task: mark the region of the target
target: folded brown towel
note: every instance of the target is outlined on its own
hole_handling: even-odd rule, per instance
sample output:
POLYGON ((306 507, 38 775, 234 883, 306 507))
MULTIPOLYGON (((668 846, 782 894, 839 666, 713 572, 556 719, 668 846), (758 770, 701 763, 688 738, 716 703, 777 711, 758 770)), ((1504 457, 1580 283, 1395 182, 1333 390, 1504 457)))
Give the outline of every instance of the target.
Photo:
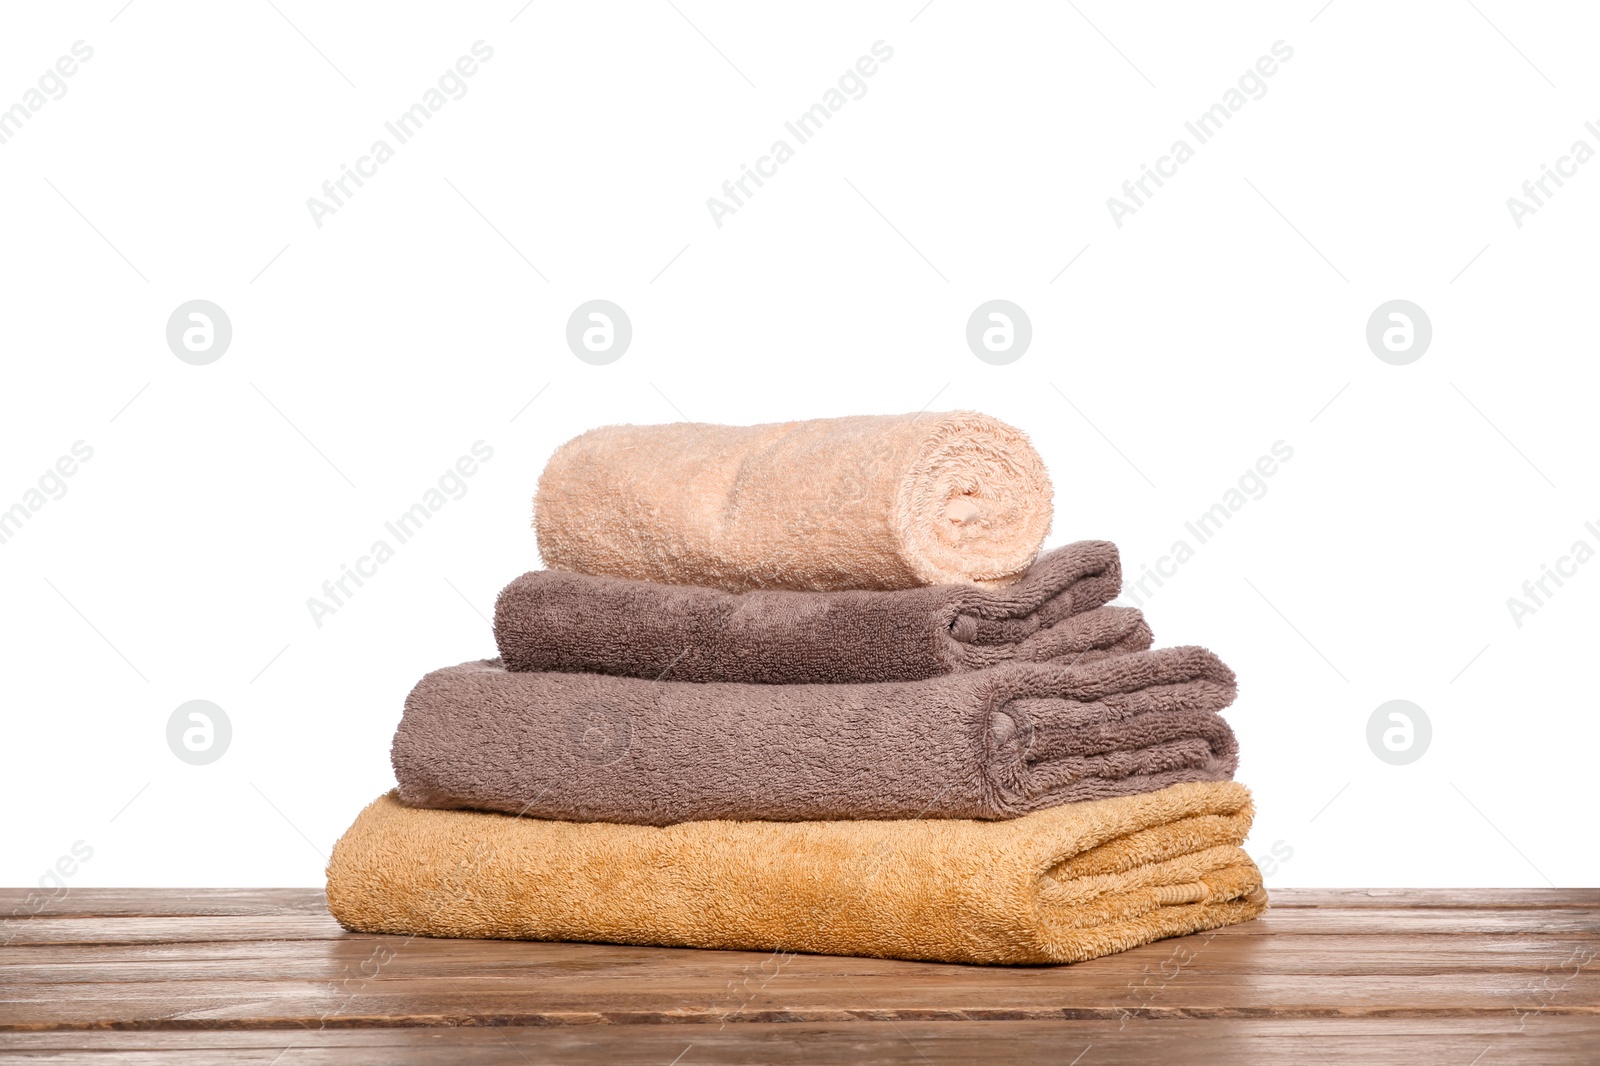
POLYGON ((891 591, 752 591, 743 593, 554 571, 533 571, 514 580, 499 594, 493 628, 502 660, 513 671, 586 671, 652 679, 773 683, 858 683, 914 680, 990 667, 1006 661, 1084 661, 1151 647, 1150 630, 1136 609, 1103 607, 1121 588, 1117 547, 1106 541, 1083 541, 1048 551, 1016 584, 996 589, 950 584, 891 591))
POLYGON ((1235 675, 1211 652, 1194 647, 1138 652, 1081 665, 1019 664, 913 682, 830 685, 659 682, 581 673, 510 673, 496 661, 463 664, 427 675, 411 692, 391 752, 402 800, 414 806, 494 810, 557 819, 661 825, 700 819, 783 819, 1006 818, 1064 803, 1151 791, 1178 782, 1226 780, 1238 764, 1235 736, 1217 712, 1235 698, 1235 675))
POLYGON ((584 433, 556 449, 539 480, 535 523, 541 555, 550 568, 636 579, 726 588, 889 589, 943 583, 1008 584, 1031 566, 1051 523, 1051 484, 1042 461, 1021 431, 983 414, 957 412, 893 416, 863 416, 750 426, 691 424, 606 426, 584 433))
POLYGON ((1159 939, 1250 920, 1267 906, 1260 873, 1242 847, 1253 813, 1245 787, 1226 783, 1178 785, 1150 794, 1052 808, 1004 823, 936 819, 797 823, 704 821, 666 827, 564 822, 462 811, 417 810, 385 795, 364 810, 334 848, 328 867, 327 900, 335 919, 351 930, 402 935, 567 940, 875 956, 977 963, 1064 963, 1085 960, 1159 939))

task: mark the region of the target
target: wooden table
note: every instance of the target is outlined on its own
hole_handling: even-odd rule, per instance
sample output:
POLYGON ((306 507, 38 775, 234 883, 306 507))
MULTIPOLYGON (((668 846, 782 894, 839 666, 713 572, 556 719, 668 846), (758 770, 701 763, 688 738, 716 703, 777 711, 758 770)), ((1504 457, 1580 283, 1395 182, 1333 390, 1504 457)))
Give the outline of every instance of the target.
POLYGON ((1 891, 0 956, 0 1059, 42 1063, 603 1063, 608 1064, 1049 1062, 1060 1066, 1192 1062, 1473 1064, 1600 1063, 1600 890, 1276 890, 1272 911, 1261 920, 1068 967, 992 968, 850 958, 572 944, 412 939, 344 933, 328 915, 319 890, 75 890, 46 906, 23 890, 1 891))

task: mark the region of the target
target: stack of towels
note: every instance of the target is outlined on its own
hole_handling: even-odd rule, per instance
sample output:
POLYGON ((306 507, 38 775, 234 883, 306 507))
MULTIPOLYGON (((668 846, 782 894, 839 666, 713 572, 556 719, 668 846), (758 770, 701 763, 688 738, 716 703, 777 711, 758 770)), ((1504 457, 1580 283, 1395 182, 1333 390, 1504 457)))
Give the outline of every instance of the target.
POLYGON ((518 576, 499 596, 493 626, 500 656, 427 674, 409 695, 391 753, 399 788, 367 807, 337 845, 328 869, 329 908, 348 929, 396 934, 592 941, 992 963, 1071 963, 1256 917, 1267 905, 1259 872, 1241 847, 1253 815, 1248 791, 1234 781, 1237 741, 1220 714, 1237 693, 1233 672, 1203 647, 1152 648, 1152 632, 1137 609, 1109 606, 1122 580, 1115 545, 1087 540, 1038 554, 1052 519, 1052 488, 1040 458, 1020 431, 979 413, 838 418, 744 428, 688 424, 597 428, 558 449, 539 480, 535 525, 546 569, 518 576))

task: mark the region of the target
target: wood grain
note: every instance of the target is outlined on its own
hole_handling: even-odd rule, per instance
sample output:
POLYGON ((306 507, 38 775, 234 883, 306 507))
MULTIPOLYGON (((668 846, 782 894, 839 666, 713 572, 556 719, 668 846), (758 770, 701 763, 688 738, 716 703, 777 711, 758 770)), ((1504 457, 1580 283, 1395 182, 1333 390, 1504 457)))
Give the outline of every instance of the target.
POLYGON ((330 919, 317 890, 75 890, 42 906, 25 891, 0 890, 0 965, 0 1059, 35 1062, 418 1062, 674 1062, 913 1062, 1032 1061, 1072 1064, 1205 1061, 1458 1062, 1600 1062, 1600 890, 1279 890, 1266 917, 1237 927, 1162 942, 1076 966, 1000 968, 854 958, 561 943, 435 940, 345 933, 330 919))

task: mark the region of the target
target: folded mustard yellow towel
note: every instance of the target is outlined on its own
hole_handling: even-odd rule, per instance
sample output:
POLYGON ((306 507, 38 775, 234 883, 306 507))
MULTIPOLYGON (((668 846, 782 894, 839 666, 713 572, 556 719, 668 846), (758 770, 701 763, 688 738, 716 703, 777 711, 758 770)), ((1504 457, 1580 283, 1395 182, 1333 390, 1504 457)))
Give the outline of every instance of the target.
POLYGON ((1253 814, 1248 790, 1234 782, 1178 784, 1157 792, 1051 808, 1006 823, 932 819, 871 822, 693 822, 664 827, 547 821, 502 814, 407 808, 389 793, 366 808, 336 846, 328 868, 327 904, 338 921, 351 930, 406 935, 584 941, 855 955, 977 963, 1067 963, 1090 959, 1160 939, 1245 921, 1262 913, 1267 901, 1258 870, 1241 847, 1253 814))
POLYGON ((539 550, 548 567, 590 574, 742 591, 761 588, 818 590, 894 589, 958 582, 1000 587, 1019 578, 1032 565, 1052 522, 1052 489, 1042 461, 1022 432, 987 415, 957 412, 892 416, 862 416, 749 426, 691 424, 605 426, 582 434, 556 450, 540 478, 534 514, 539 550))

